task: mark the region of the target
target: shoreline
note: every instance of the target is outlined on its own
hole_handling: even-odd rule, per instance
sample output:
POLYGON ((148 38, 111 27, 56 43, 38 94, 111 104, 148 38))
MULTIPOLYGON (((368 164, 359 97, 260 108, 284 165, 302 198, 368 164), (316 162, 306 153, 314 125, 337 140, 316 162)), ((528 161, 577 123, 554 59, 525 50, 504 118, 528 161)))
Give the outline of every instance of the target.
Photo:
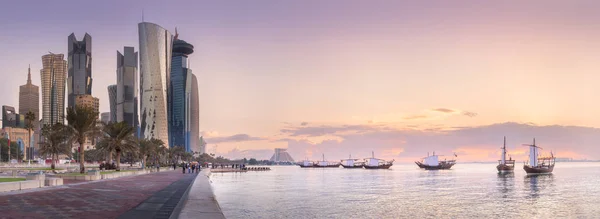
POLYGON ((183 218, 181 219, 194 218, 215 218, 224 219, 225 217, 217 201, 212 188, 209 176, 211 175, 210 169, 206 168, 199 173, 180 201, 170 218, 170 219, 183 218))

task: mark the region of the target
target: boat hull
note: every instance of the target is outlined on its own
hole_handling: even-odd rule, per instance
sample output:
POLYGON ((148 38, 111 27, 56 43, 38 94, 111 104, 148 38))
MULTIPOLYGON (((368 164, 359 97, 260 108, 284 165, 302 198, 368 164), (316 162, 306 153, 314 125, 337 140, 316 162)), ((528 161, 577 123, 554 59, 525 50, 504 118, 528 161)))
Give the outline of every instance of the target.
POLYGON ((425 168, 424 164, 423 164, 420 162, 416 161, 415 164, 417 164, 419 168, 425 168))
POLYGON ((315 166, 311 166, 299 165, 301 168, 312 168, 315 166))
POLYGON ((441 164, 434 166, 427 165, 423 164, 423 168, 427 170, 440 170, 451 169, 451 167, 455 164, 441 164))
POLYGON ((505 165, 501 164, 500 164, 496 167, 499 173, 500 172, 513 172, 514 170, 514 166, 505 165))
POLYGON ((365 165, 364 168, 367 169, 388 169, 394 164, 388 164, 384 165, 376 166, 371 166, 365 165))
POLYGON ((340 165, 344 168, 354 169, 357 168, 363 168, 363 165, 356 166, 354 165, 352 166, 340 165))
POLYGON ((319 165, 315 165, 314 168, 339 168, 340 164, 336 164, 338 165, 327 165, 323 166, 319 165))
POLYGON ((527 165, 523 167, 523 168, 527 174, 547 174, 552 173, 554 166, 554 165, 547 166, 541 167, 535 167, 527 166, 527 165))

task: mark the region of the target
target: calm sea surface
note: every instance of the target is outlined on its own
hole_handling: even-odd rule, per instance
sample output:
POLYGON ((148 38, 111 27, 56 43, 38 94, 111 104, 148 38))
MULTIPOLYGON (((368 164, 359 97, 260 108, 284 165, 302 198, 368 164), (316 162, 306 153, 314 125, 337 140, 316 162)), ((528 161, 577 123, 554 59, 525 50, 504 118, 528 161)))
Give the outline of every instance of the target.
POLYGON ((494 164, 457 163, 451 170, 429 171, 419 169, 415 164, 396 164, 388 170, 345 169, 302 169, 296 166, 277 166, 266 172, 228 173, 213 173, 211 177, 212 185, 219 204, 227 218, 474 218, 478 217, 499 218, 600 218, 600 163, 558 162, 552 175, 527 176, 522 169, 522 162, 516 165, 514 174, 498 175, 494 164))

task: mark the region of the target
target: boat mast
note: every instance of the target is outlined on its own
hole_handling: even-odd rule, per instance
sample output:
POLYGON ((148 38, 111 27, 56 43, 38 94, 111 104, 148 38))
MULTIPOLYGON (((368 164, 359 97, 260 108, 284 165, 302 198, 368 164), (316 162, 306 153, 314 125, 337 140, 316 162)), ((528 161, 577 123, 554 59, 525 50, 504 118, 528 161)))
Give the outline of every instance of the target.
POLYGON ((324 157, 324 153, 322 156, 323 156, 323 163, 325 161, 324 157))
POLYGON ((372 151, 372 158, 374 158, 374 151, 372 151))
POLYGON ((502 155, 501 162, 502 164, 506 164, 506 138, 504 135, 504 144, 502 150, 502 155))

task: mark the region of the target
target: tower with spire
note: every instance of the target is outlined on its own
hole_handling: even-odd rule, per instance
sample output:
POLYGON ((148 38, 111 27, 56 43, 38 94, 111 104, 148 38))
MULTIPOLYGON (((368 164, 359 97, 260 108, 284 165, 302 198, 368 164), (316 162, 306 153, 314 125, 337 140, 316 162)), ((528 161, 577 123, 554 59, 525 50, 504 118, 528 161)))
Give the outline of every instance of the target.
POLYGON ((26 84, 20 86, 19 97, 19 107, 18 112, 22 115, 26 115, 29 111, 33 112, 36 117, 36 120, 39 121, 40 120, 39 113, 39 86, 32 84, 31 73, 31 68, 29 65, 28 69, 27 80, 26 84))

